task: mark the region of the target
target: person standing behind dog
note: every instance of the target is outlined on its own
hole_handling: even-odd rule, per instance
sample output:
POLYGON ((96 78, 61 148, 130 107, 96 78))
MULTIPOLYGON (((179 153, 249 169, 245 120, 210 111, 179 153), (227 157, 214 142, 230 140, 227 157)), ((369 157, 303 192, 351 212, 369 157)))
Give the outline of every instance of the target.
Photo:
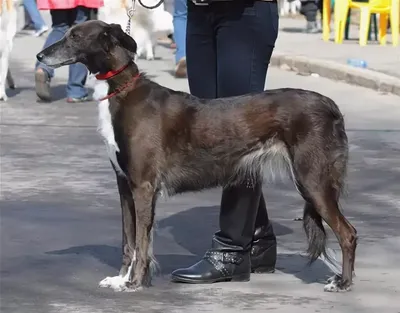
MULTIPOLYGON (((97 9, 103 6, 103 0, 59 0, 55 1, 49 0, 37 0, 38 10, 50 10, 52 21, 52 29, 44 45, 43 49, 49 46, 62 38, 69 28, 75 25, 86 21, 90 19, 92 9, 97 9)), ((85 66, 80 63, 69 65, 69 75, 66 89, 67 97, 67 102, 71 103, 82 102, 90 100, 87 89, 85 87, 86 80, 88 72, 85 66)), ((44 101, 51 101, 50 81, 54 75, 54 70, 37 61, 35 68, 35 87, 37 96, 44 101)))
MULTIPOLYGON (((207 5, 198 5, 188 0, 188 11, 186 51, 187 61, 187 70, 190 92, 195 96, 203 98, 216 98, 241 95, 252 92, 263 92, 267 70, 277 37, 279 20, 276 0, 238 0, 212 1, 207 5)), ((252 272, 273 272, 275 268, 277 249, 276 238, 269 220, 261 184, 252 185, 248 183, 243 185, 228 187, 223 190, 220 212, 220 230, 213 236, 212 249, 207 252, 201 261, 188 268, 174 270, 172 280, 176 282, 201 283, 211 283, 225 281, 248 281, 252 272)))

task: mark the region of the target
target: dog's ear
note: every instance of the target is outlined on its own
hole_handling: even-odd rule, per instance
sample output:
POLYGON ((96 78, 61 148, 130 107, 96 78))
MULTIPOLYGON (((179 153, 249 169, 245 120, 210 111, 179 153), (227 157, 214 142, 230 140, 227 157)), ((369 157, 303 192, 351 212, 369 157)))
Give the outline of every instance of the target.
POLYGON ((116 43, 116 41, 113 37, 111 33, 111 28, 106 28, 104 31, 99 34, 99 38, 98 39, 99 41, 102 45, 106 52, 110 52, 110 51, 116 43))
POLYGON ((121 46, 132 53, 135 54, 137 50, 137 45, 134 39, 129 35, 124 32, 119 24, 110 24, 110 32, 113 37, 116 38, 121 46))

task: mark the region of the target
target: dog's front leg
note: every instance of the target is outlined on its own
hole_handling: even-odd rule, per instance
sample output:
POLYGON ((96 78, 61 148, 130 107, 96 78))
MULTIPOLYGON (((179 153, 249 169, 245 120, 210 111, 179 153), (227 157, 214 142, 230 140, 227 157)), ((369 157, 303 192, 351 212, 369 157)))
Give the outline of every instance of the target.
POLYGON ((135 261, 135 228, 136 220, 134 199, 132 194, 131 189, 125 177, 119 176, 117 173, 117 180, 122 212, 122 253, 123 251, 122 260, 122 265, 120 271, 120 276, 125 276, 130 281, 133 276, 132 274, 133 270, 133 264, 135 261))
POLYGON ((155 183, 147 181, 138 184, 134 191, 136 208, 136 260, 134 270, 134 275, 131 286, 135 290, 140 289, 142 286, 147 287, 151 285, 151 264, 154 260, 152 248, 152 235, 155 211, 156 193, 155 183))
POLYGON ((122 211, 122 265, 118 276, 111 277, 107 277, 100 282, 100 287, 109 287, 117 291, 127 291, 129 283, 132 280, 134 263, 136 259, 135 254, 135 206, 133 196, 128 182, 125 177, 117 174, 117 181, 121 207, 122 211))

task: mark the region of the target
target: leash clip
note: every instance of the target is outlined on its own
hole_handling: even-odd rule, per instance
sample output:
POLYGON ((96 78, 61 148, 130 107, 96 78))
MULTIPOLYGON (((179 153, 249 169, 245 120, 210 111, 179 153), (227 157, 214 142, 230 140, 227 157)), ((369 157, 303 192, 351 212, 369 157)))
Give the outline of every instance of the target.
POLYGON ((127 12, 128 20, 125 33, 126 32, 129 36, 130 35, 131 21, 131 20, 134 15, 136 4, 136 0, 132 0, 130 8, 128 8, 127 12))

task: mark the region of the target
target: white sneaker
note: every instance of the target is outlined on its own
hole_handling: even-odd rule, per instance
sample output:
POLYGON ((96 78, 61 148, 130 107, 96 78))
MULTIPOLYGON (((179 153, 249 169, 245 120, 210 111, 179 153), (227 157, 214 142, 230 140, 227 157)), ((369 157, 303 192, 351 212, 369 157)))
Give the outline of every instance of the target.
POLYGON ((45 33, 49 30, 49 27, 46 25, 44 25, 44 26, 39 29, 40 30, 35 31, 34 35, 35 37, 39 37, 45 33))

